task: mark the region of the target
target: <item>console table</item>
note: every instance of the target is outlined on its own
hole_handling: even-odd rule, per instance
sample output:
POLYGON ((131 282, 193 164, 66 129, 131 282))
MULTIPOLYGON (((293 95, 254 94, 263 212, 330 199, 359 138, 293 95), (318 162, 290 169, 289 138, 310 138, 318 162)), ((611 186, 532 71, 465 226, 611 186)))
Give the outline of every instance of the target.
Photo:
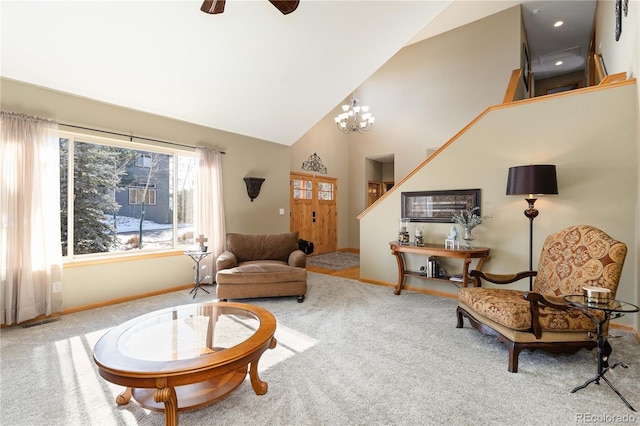
POLYGON ((391 253, 396 256, 398 268, 398 283, 395 288, 394 294, 400 295, 404 281, 406 276, 412 276, 430 279, 448 281, 448 279, 427 277, 418 272, 406 270, 405 264, 404 253, 410 253, 425 256, 432 256, 463 259, 462 286, 467 288, 469 267, 472 259, 478 259, 475 269, 481 270, 485 260, 489 259, 489 253, 490 249, 485 247, 480 247, 468 249, 464 248, 455 249, 449 248, 445 248, 441 245, 433 244, 426 244, 423 246, 417 246, 413 244, 401 244, 396 241, 390 242, 391 253))

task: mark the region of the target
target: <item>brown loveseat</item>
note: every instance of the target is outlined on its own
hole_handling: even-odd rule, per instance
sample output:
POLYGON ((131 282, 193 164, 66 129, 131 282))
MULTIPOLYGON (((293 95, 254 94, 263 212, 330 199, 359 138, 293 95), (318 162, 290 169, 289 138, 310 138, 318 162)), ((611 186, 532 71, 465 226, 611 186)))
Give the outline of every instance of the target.
POLYGON ((217 273, 216 278, 217 285, 216 294, 219 300, 267 297, 292 296, 297 296, 298 302, 303 302, 306 294, 307 286, 306 256, 298 247, 298 231, 289 233, 265 235, 251 235, 228 233, 226 237, 226 250, 216 260, 217 273))

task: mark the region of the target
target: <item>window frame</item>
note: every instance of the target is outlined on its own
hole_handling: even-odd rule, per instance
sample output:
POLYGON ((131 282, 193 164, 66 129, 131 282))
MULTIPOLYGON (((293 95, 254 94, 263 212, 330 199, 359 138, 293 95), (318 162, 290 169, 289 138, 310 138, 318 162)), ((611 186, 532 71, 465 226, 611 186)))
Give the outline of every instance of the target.
MULTIPOLYGON (((62 256, 64 265, 71 263, 122 258, 147 257, 151 254, 156 253, 183 251, 193 245, 178 242, 178 198, 175 193, 170 195, 172 214, 172 242, 171 247, 161 248, 144 248, 132 250, 98 253, 77 254, 73 253, 74 230, 74 207, 73 203, 74 185, 74 151, 76 142, 89 143, 141 151, 155 152, 161 154, 171 155, 174 170, 178 171, 179 157, 189 157, 197 160, 198 156, 194 149, 177 147, 173 148, 164 147, 153 143, 143 143, 112 137, 106 137, 78 132, 59 130, 58 139, 68 139, 67 174, 67 254, 62 256)), ((198 229, 197 204, 198 181, 197 182, 197 172, 194 177, 193 224, 194 228, 198 229)), ((178 173, 173 173, 172 188, 178 188, 178 173)), ((127 191, 136 186, 129 185, 127 191)))
MULTIPOLYGON (((144 191, 144 187, 134 185, 130 185, 127 187, 128 193, 128 205, 138 205, 142 204, 142 201, 138 201, 138 196, 144 191), (132 191, 135 193, 134 197, 135 199, 132 203, 132 191)), ((152 206, 156 205, 156 189, 155 185, 150 185, 147 189, 147 193, 144 201, 146 205, 150 205, 152 206)))

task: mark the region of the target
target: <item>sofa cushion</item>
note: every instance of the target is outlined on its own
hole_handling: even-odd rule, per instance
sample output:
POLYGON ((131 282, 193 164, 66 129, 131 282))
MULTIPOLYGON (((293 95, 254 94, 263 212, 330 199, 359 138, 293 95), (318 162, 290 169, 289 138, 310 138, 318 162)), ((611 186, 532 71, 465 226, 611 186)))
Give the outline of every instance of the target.
MULTIPOLYGON (((458 297, 459 301, 470 307, 475 311, 497 323, 509 328, 522 331, 529 330, 531 325, 530 303, 523 298, 523 291, 488 288, 470 287, 468 288, 461 288, 458 297)), ((539 304, 539 321, 543 331, 579 331, 584 330, 595 331, 595 324, 578 309, 559 310, 539 304)), ((602 319, 602 311, 594 311, 592 316, 602 319)), ((554 303, 559 303, 559 300, 554 300, 554 303)))
POLYGON ((292 281, 306 281, 307 276, 307 272, 305 268, 292 267, 280 261, 250 261, 241 263, 236 267, 218 271, 217 276, 217 280, 218 284, 255 284, 278 283, 292 281))
POLYGON ((248 261, 259 260, 276 260, 284 262, 288 262, 290 253, 298 249, 298 231, 286 233, 263 235, 246 235, 242 234, 228 233, 226 242, 227 246, 227 250, 235 254, 239 263, 248 261))

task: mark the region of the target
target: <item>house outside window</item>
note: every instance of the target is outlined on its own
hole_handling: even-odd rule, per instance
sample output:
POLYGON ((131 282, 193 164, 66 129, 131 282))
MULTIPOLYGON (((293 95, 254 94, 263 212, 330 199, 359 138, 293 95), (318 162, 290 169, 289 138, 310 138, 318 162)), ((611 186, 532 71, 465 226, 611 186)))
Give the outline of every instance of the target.
POLYGON ((194 244, 195 205, 194 200, 198 162, 195 153, 174 149, 165 149, 121 141, 61 132, 60 145, 62 252, 69 259, 79 256, 129 252, 168 249, 194 244))

